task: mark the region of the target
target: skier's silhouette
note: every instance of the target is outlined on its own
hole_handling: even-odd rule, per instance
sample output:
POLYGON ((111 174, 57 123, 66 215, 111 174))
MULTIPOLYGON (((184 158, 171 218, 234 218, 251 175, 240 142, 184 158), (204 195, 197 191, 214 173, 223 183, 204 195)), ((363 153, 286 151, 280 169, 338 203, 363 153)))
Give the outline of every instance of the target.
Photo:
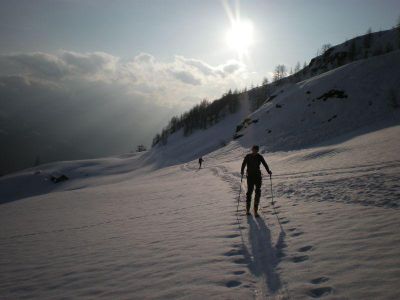
POLYGON ((202 157, 200 157, 198 161, 199 165, 199 169, 201 169, 203 161, 204 161, 202 157))
POLYGON ((269 168, 262 155, 258 153, 259 151, 259 146, 253 145, 251 153, 246 155, 243 161, 241 168, 241 174, 243 178, 245 168, 247 165, 247 183, 248 189, 246 195, 247 196, 246 201, 246 214, 249 215, 250 213, 251 198, 255 185, 254 215, 258 218, 258 207, 260 199, 261 193, 262 178, 260 168, 260 164, 262 163, 269 174, 269 175, 273 175, 269 168))

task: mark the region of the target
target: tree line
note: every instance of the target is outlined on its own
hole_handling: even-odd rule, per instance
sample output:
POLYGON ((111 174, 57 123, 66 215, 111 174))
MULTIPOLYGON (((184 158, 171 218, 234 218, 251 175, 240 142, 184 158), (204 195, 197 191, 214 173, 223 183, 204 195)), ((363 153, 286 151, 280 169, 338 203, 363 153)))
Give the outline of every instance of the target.
POLYGON ((160 143, 164 145, 167 144, 168 137, 182 128, 184 136, 188 136, 198 129, 205 129, 217 123, 228 114, 232 114, 238 111, 240 104, 239 97, 242 92, 229 90, 228 92, 224 94, 221 98, 212 102, 209 102, 205 99, 203 100, 188 111, 179 116, 172 117, 167 126, 153 138, 152 147, 160 143))

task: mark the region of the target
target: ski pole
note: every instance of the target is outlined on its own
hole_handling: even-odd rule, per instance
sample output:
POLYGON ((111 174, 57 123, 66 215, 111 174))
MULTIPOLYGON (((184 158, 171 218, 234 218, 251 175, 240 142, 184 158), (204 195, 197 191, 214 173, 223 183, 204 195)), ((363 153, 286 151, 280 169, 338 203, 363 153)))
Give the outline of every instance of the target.
POLYGON ((237 213, 238 213, 240 198, 242 187, 243 174, 242 173, 241 178, 240 187, 238 199, 237 204, 237 213))
POLYGON ((271 200, 272 206, 274 204, 273 200, 273 196, 272 181, 272 176, 270 173, 270 182, 271 196, 271 200))
POLYGON ((270 180, 271 196, 271 202, 274 212, 274 213, 276 217, 280 227, 283 233, 285 234, 284 231, 284 229, 281 223, 279 218, 278 213, 275 208, 274 203, 273 191, 272 186, 272 176, 270 173, 270 180))

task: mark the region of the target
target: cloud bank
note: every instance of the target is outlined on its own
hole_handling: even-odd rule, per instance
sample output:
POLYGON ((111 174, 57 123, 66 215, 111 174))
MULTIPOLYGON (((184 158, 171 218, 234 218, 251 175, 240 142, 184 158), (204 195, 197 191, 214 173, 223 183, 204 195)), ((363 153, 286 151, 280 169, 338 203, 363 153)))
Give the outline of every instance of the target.
MULTIPOLYGON (((212 66, 200 60, 176 56, 170 61, 160 61, 150 54, 141 53, 129 60, 123 59, 103 52, 80 53, 69 51, 60 51, 54 54, 40 52, 32 53, 14 53, 0 56, 0 140, 3 145, 23 145, 23 135, 28 144, 37 138, 48 142, 48 148, 54 148, 54 144, 75 148, 76 152, 96 156, 127 152, 140 143, 149 144, 153 136, 168 120, 172 115, 178 114, 189 108, 203 98, 214 99, 230 88, 241 87, 246 84, 247 68, 239 62, 233 60, 217 66, 212 66)), ((39 146, 25 154, 27 163, 37 155, 50 155, 39 146)), ((44 156, 41 161, 47 161, 44 156)), ((9 160, 6 156, 3 160, 9 160)))
POLYGON ((180 99, 190 96, 213 98, 218 97, 220 93, 227 89, 245 85, 247 76, 246 68, 242 63, 232 60, 217 66, 212 66, 200 60, 176 56, 169 62, 161 62, 151 55, 146 53, 141 53, 130 60, 124 60, 118 57, 102 52, 82 53, 67 51, 61 51, 57 54, 51 54, 39 52, 35 53, 0 55, 0 76, 5 77, 15 76, 24 78, 30 82, 35 81, 46 82, 74 90, 76 82, 89 84, 94 82, 110 84, 123 88, 123 92, 127 94, 138 92, 144 97, 150 97, 152 102, 156 102, 165 105, 180 105, 180 99), (218 93, 212 92, 218 89, 218 93))

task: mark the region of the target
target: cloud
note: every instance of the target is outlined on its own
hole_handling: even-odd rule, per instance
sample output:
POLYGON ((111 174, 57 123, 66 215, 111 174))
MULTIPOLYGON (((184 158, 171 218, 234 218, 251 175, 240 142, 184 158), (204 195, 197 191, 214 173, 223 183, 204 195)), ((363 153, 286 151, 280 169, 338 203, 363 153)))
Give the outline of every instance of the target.
POLYGON ((96 52, 84 54, 68 51, 63 51, 60 57, 64 63, 70 67, 70 70, 74 70, 84 74, 91 73, 98 73, 96 72, 107 70, 111 71, 115 70, 117 64, 119 59, 118 58, 103 52, 96 52))
POLYGON ((140 53, 140 54, 134 57, 134 61, 140 63, 149 64, 153 64, 155 59, 154 56, 151 55, 147 53, 140 53))
POLYGON ((80 53, 64 50, 56 54, 51 54, 39 52, 33 53, 0 55, 0 74, 5 76, 16 75, 37 80, 43 80, 67 87, 77 82, 98 82, 112 83, 122 87, 126 93, 133 93, 137 91, 155 101, 159 101, 165 104, 179 105, 179 100, 188 95, 193 95, 196 97, 214 99, 228 89, 246 86, 246 67, 239 62, 231 61, 216 66, 212 66, 200 60, 176 55, 173 60, 168 62, 159 61, 149 53, 140 53, 131 60, 123 60, 118 57, 102 52, 80 53), (162 90, 162 95, 158 94, 162 90))
POLYGON ((217 69, 212 67, 205 63, 199 60, 193 59, 189 59, 182 56, 176 56, 176 60, 180 62, 185 65, 192 67, 199 71, 204 75, 207 76, 211 75, 213 76, 217 74, 217 69))
POLYGON ((6 88, 11 91, 17 91, 21 89, 21 87, 27 86, 31 84, 30 83, 25 77, 13 75, 9 75, 11 76, 1 76, 0 79, 0 88, 6 88))
POLYGON ((197 72, 206 77, 223 78, 232 74, 238 71, 245 71, 245 66, 241 63, 237 61, 233 60, 228 61, 227 63, 223 64, 213 67, 204 62, 200 60, 187 58, 180 56, 176 56, 176 61, 185 68, 190 70, 194 72, 197 72))
POLYGON ((43 77, 45 78, 60 79, 68 73, 68 68, 66 64, 60 59, 54 55, 38 52, 37 53, 21 54, 3 55, 0 61, 5 63, 9 72, 24 74, 31 76, 43 77))
POLYGON ((244 66, 240 63, 236 61, 231 61, 229 62, 223 66, 223 71, 227 74, 232 74, 242 69, 244 66))
MULTIPOLYGON (((228 90, 243 87, 248 84, 245 80, 248 73, 244 65, 236 61, 230 61, 213 66, 197 59, 177 56, 168 61, 162 61, 147 53, 141 53, 129 60, 120 58, 104 52, 81 53, 64 50, 54 54, 40 52, 9 54, 0 55, 0 98, 2 102, 2 111, 0 117, 0 124, 5 132, 14 132, 13 137, 28 135, 34 140, 37 133, 49 143, 38 142, 36 150, 52 147, 56 143, 78 148, 80 152, 98 156, 125 152, 130 150, 140 143, 149 144, 155 133, 165 126, 169 118, 190 108, 201 99, 215 99, 228 90)), ((0 144, 6 144, 1 139, 0 144)), ((22 145, 25 140, 21 139, 22 145)))
POLYGON ((180 70, 182 71, 174 70, 170 70, 170 73, 177 79, 187 84, 195 85, 199 85, 201 84, 201 80, 197 78, 191 73, 188 71, 180 70))

